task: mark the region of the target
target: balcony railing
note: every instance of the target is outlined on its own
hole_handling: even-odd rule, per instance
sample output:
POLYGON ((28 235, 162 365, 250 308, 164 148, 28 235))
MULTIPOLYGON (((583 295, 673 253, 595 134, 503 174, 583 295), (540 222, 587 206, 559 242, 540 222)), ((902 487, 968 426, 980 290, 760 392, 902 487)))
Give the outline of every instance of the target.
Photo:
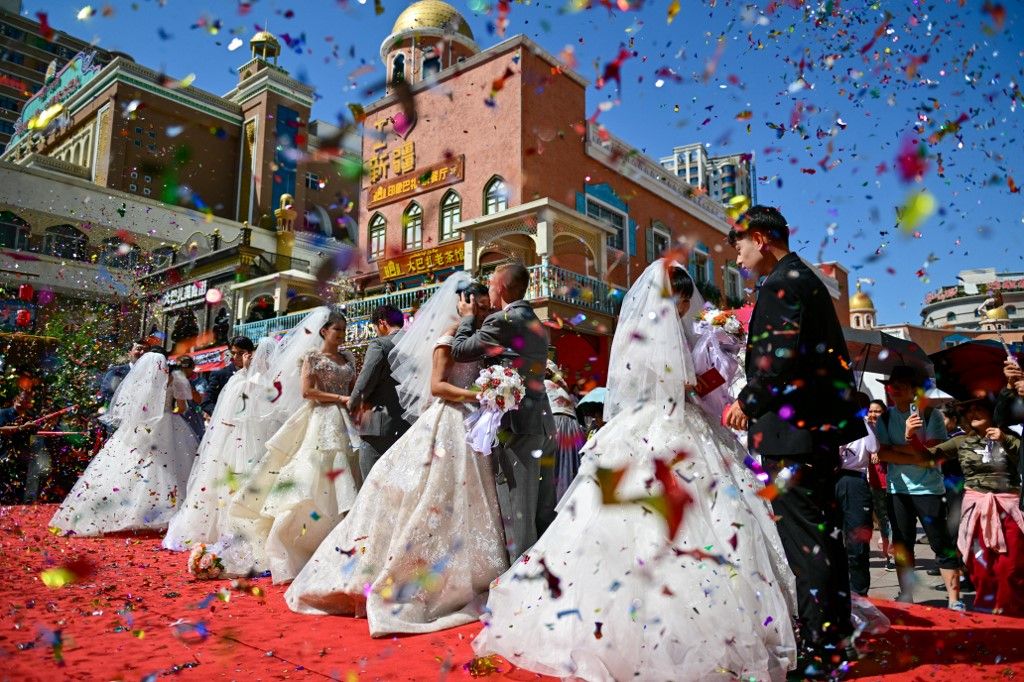
MULTIPOLYGON (((586 310, 615 315, 624 292, 600 280, 552 265, 538 265, 527 268, 530 272, 530 283, 526 297, 530 301, 544 299, 560 302, 586 310)), ((439 285, 432 285, 388 293, 337 304, 345 310, 350 328, 366 320, 377 306, 390 305, 407 312, 429 297, 439 285)), ((303 311, 265 320, 234 325, 234 335, 244 335, 254 340, 286 331, 296 325, 309 311, 303 311)))

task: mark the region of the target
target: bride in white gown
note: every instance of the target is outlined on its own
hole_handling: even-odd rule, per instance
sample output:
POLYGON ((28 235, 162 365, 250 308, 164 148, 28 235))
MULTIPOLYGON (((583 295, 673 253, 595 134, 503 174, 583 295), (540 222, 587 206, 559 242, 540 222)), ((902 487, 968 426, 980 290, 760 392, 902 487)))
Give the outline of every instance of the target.
MULTIPOLYGON (((499 654, 516 665, 538 673, 589 680, 629 680, 784 679, 797 650, 789 616, 794 605, 792 578, 766 504, 756 494, 761 486, 743 464, 744 454, 731 432, 706 418, 704 411, 686 399, 687 385, 695 384, 692 360, 679 314, 687 309, 672 299, 667 264, 660 259, 649 267, 625 296, 613 341, 605 413, 606 424, 585 447, 579 473, 560 504, 557 517, 537 543, 491 586, 484 629, 473 643, 477 655, 499 654), (691 497, 675 536, 669 538, 665 518, 657 513, 663 488, 654 475, 656 459, 670 464, 682 452, 686 456, 671 466, 675 480, 691 497), (646 502, 603 505, 598 477, 602 470, 625 470, 616 490, 617 499, 646 502)), ((685 277, 683 268, 675 268, 677 278, 685 277)))
POLYGON ((471 284, 467 273, 452 274, 418 313, 391 356, 405 417, 414 424, 374 465, 351 512, 323 542, 284 595, 291 610, 305 613, 366 616, 371 636, 435 631, 476 621, 489 582, 508 567, 491 460, 472 451, 467 444, 464 421, 476 396, 469 388, 480 373, 478 363, 454 363, 450 352, 459 292, 471 291, 479 301, 487 296, 486 288, 471 284))
POLYGON ((270 570, 274 583, 288 582, 295 577, 326 535, 335 527, 353 505, 359 485, 358 438, 345 410, 343 393, 351 381, 352 370, 337 350, 344 340, 346 321, 342 314, 323 306, 308 314, 282 341, 270 371, 273 385, 281 390, 267 419, 272 424, 285 417, 284 422, 266 442, 266 451, 246 485, 236 493, 228 509, 231 538, 213 549, 224 562, 226 574, 242 575, 270 570))
POLYGON ((162 544, 165 548, 173 550, 190 550, 195 543, 213 543, 220 539, 228 529, 228 510, 232 495, 249 476, 258 453, 262 454, 267 436, 263 424, 270 410, 275 393, 267 376, 277 345, 273 338, 263 338, 253 354, 246 354, 242 368, 235 372, 221 391, 199 447, 199 453, 189 478, 186 499, 171 520, 162 544))
POLYGON ((166 528, 185 494, 186 486, 197 450, 197 439, 182 415, 193 392, 181 372, 169 373, 166 357, 151 351, 139 359, 118 387, 103 421, 117 429, 90 463, 50 521, 50 525, 65 534, 93 536, 128 530, 161 530, 166 528))

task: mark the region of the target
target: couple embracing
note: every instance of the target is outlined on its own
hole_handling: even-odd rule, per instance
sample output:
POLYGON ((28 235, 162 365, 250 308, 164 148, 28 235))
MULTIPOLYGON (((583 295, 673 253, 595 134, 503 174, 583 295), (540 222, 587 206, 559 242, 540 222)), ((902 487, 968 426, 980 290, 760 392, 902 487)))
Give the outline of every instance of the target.
POLYGON ((462 272, 451 275, 418 312, 389 357, 405 419, 413 424, 382 456, 369 473, 351 512, 325 539, 285 594, 289 607, 303 613, 366 616, 372 636, 434 631, 476 621, 490 582, 503 573, 514 559, 534 542, 554 514, 554 484, 550 466, 554 427, 543 386, 548 335, 524 297, 530 277, 524 266, 510 263, 496 270, 487 289, 462 272), (473 451, 467 443, 465 420, 475 408, 478 393, 472 389, 481 368, 498 363, 518 370, 527 389, 518 409, 505 415, 499 444, 488 458, 473 451))

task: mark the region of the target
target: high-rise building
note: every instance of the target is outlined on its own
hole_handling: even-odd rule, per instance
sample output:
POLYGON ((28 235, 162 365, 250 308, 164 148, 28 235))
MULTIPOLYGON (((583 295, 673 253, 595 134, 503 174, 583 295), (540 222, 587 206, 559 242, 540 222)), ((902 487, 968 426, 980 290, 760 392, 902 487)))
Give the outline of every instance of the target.
POLYGON ((753 152, 718 156, 709 156, 704 145, 699 143, 675 147, 671 156, 662 157, 659 161, 664 168, 694 187, 705 191, 712 198, 721 203, 726 203, 733 197, 740 195, 748 197, 752 203, 756 203, 756 184, 753 152))
POLYGON ((45 76, 52 65, 54 70, 59 70, 80 52, 87 50, 94 52, 96 64, 107 64, 114 56, 107 51, 92 47, 85 41, 58 30, 44 30, 39 22, 20 15, 23 7, 20 0, 0 0, 0 152, 6 146, 13 134, 15 125, 24 104, 43 87, 45 76))

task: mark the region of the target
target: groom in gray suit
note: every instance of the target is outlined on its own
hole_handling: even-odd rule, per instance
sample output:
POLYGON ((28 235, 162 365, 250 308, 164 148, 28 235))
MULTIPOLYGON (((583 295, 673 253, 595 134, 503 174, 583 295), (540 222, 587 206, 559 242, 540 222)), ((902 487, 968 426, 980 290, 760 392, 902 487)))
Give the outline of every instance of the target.
POLYGON ((550 523, 554 515, 555 497, 553 457, 555 427, 543 383, 547 357, 548 333, 524 298, 529 282, 529 272, 521 263, 501 265, 491 276, 489 290, 491 304, 500 308, 486 317, 478 329, 474 330, 474 302, 459 301, 459 312, 463 319, 457 330, 452 348, 453 359, 458 362, 483 361, 490 364, 502 364, 516 369, 523 379, 527 391, 518 409, 504 415, 499 434, 499 446, 493 450, 498 496, 510 557, 513 561, 533 544, 550 523))
POLYGON ((370 341, 365 354, 363 366, 348 400, 348 407, 351 414, 355 415, 362 442, 359 456, 360 472, 364 481, 374 464, 409 427, 403 416, 403 411, 398 398, 395 381, 392 376, 389 355, 403 335, 404 317, 402 311, 391 306, 379 306, 371 315, 371 321, 379 336, 370 341))

